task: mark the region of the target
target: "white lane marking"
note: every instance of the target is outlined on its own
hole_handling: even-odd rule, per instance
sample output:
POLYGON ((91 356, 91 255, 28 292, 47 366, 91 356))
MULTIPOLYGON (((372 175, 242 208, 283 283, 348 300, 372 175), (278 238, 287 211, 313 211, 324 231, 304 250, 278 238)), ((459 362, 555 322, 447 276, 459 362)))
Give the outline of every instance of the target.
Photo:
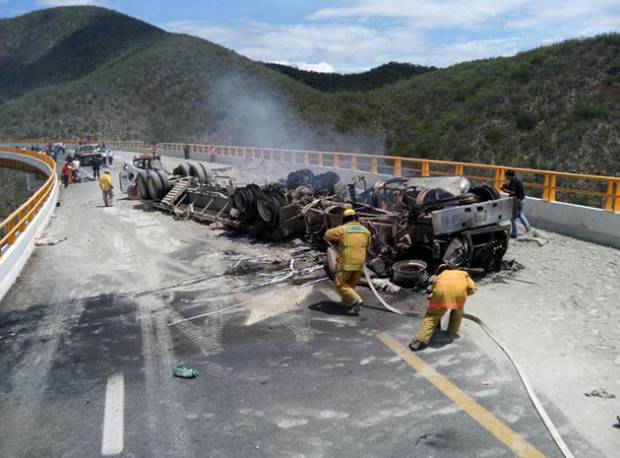
POLYGON ((105 405, 102 440, 101 454, 105 456, 117 455, 121 453, 124 447, 124 380, 123 373, 119 372, 110 376, 107 381, 105 401, 105 405))

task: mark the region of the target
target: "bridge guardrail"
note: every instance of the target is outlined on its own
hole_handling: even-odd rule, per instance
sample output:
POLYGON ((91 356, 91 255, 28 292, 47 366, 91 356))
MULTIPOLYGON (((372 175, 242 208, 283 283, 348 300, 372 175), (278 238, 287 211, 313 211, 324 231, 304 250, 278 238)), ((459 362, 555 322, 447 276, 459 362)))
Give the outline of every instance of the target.
POLYGON ((0 223, 0 260, 1 260, 6 247, 15 244, 20 233, 24 232, 29 224, 51 195, 57 183, 56 163, 50 157, 36 153, 13 148, 9 148, 1 147, 0 151, 34 159, 44 163, 49 167, 50 173, 46 181, 29 199, 0 223))
MULTIPOLYGON (((498 165, 392 156, 382 156, 369 154, 286 149, 203 144, 188 144, 194 153, 212 153, 219 156, 252 159, 276 160, 294 165, 325 167, 336 169, 397 176, 407 176, 415 174, 422 176, 439 176, 456 175, 491 184, 498 190, 504 182, 506 170, 512 169, 523 176, 525 187, 531 190, 546 202, 565 201, 567 196, 574 195, 584 198, 599 198, 603 209, 610 212, 620 213, 620 177, 573 173, 498 165)), ((142 149, 150 147, 148 143, 140 141, 109 141, 104 142, 109 146, 117 148, 142 149)), ((160 143, 155 146, 164 151, 182 152, 184 144, 178 143, 160 143)))

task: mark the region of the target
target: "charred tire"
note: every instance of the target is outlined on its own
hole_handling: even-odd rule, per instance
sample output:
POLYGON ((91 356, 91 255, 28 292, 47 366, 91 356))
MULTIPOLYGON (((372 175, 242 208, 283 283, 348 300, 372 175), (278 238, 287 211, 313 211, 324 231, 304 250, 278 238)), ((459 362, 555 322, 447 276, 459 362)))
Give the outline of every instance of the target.
POLYGON ((139 198, 144 199, 149 199, 149 195, 147 187, 147 172, 143 170, 139 170, 136 177, 135 182, 139 197, 139 198))
POLYGON ((214 181, 214 176, 213 172, 205 165, 206 164, 200 163, 200 167, 203 169, 206 180, 205 184, 206 183, 208 184, 214 181))
POLYGON ((190 167, 188 163, 180 163, 178 166, 173 169, 173 175, 176 175, 184 177, 190 176, 190 167))
POLYGON ((494 187, 487 185, 483 185, 472 188, 469 193, 476 195, 480 202, 484 202, 492 200, 496 200, 500 198, 500 194, 494 187))
POLYGON ((169 178, 167 174, 164 170, 155 170, 155 172, 161 180, 163 188, 163 194, 165 195, 171 190, 172 186, 170 183, 169 178))
POLYGON ((315 176, 312 171, 308 169, 301 169, 301 170, 290 172, 287 178, 286 182, 288 189, 294 189, 302 185, 313 185, 315 176))
POLYGON ((235 206, 239 211, 241 220, 246 221, 246 222, 252 220, 255 214, 256 202, 254 197, 251 191, 245 187, 241 188, 237 188, 233 195, 233 199, 235 206))
POLYGON ((188 163, 189 165, 189 172, 190 176, 197 178, 198 180, 201 184, 205 184, 207 183, 207 179, 204 170, 200 164, 192 163, 188 163))
POLYGON ((243 188, 237 188, 234 192, 233 196, 233 200, 236 208, 241 212, 241 214, 247 213, 248 209, 248 205, 246 201, 246 197, 244 191, 243 193, 243 188))
POLYGON ((263 195, 258 198, 257 203, 257 210, 258 214, 263 222, 272 227, 277 226, 279 217, 280 203, 272 196, 263 195))
POLYGON ((149 171, 148 176, 146 180, 146 185, 150 198, 155 201, 159 201, 163 198, 164 194, 163 184, 158 174, 154 171, 149 171))
POLYGON ((336 184, 341 181, 340 176, 334 172, 329 171, 322 174, 314 176, 314 186, 317 191, 323 190, 327 190, 330 195, 334 193, 336 184))

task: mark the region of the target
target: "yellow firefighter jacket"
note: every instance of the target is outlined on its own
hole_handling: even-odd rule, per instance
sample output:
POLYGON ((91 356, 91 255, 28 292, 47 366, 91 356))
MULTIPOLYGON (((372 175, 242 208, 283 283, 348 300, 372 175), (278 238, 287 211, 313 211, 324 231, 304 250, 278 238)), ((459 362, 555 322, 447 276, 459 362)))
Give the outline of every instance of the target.
POLYGON ((323 238, 329 242, 338 244, 338 254, 337 271, 363 271, 366 255, 366 251, 371 239, 370 233, 364 226, 357 222, 353 221, 343 225, 327 230, 323 238))
POLYGON ((109 173, 104 173, 100 178, 99 183, 100 189, 104 192, 110 191, 113 187, 112 177, 111 177, 109 173))
POLYGON ((434 280, 432 291, 429 297, 429 308, 444 308, 451 309, 462 308, 466 302, 467 296, 474 294, 476 290, 475 284, 467 272, 459 270, 445 270, 434 280))

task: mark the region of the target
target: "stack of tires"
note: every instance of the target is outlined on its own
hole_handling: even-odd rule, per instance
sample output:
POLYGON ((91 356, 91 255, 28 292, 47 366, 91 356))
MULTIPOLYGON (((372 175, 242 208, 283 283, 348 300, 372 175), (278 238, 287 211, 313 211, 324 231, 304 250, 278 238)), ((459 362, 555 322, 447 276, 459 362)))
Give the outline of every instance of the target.
POLYGON ((341 179, 339 175, 331 171, 316 175, 310 169, 301 169, 301 170, 290 172, 286 181, 286 185, 289 190, 295 189, 301 186, 308 186, 313 188, 316 194, 335 194, 337 186, 341 184, 341 179))
POLYGON ((178 165, 173 171, 173 175, 177 176, 186 177, 195 177, 200 184, 211 184, 214 180, 214 176, 212 171, 202 163, 185 162, 178 165))
POLYGON ((153 169, 148 170, 138 169, 135 181, 135 186, 140 198, 146 200, 152 200, 158 202, 169 192, 172 187, 167 173, 163 170, 153 169))

